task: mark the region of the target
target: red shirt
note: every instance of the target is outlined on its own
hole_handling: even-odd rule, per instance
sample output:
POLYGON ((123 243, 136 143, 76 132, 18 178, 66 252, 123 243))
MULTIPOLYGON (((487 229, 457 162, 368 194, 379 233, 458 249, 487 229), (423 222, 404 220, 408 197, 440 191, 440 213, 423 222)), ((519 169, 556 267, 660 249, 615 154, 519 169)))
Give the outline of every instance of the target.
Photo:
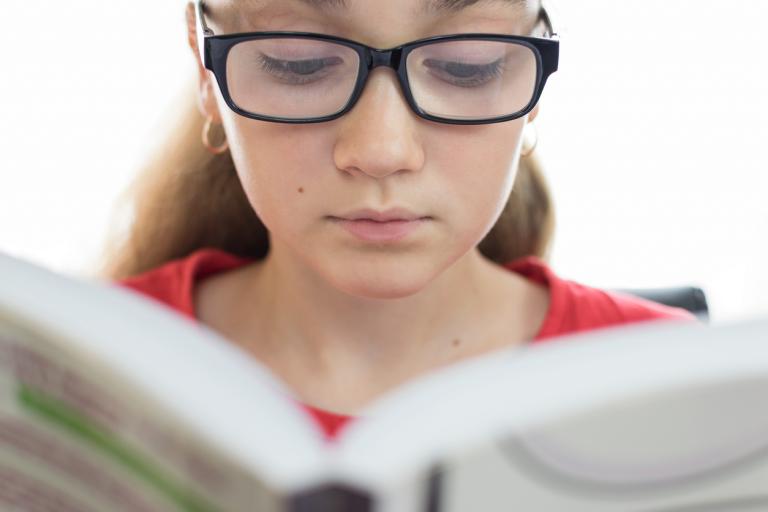
MULTIPOLYGON (((542 326, 532 342, 539 342, 560 335, 626 323, 658 319, 670 319, 691 320, 693 316, 685 310, 669 307, 645 300, 590 287, 560 278, 541 260, 535 257, 526 257, 504 264, 505 268, 549 289, 550 306, 542 326)), ((173 308, 191 319, 196 320, 193 301, 193 288, 206 277, 240 267, 255 260, 234 255, 215 248, 204 248, 195 251, 186 257, 171 261, 142 274, 122 280, 119 284, 147 295, 173 308)), ((333 438, 347 422, 355 417, 338 414, 302 404, 321 425, 329 438, 333 438)))

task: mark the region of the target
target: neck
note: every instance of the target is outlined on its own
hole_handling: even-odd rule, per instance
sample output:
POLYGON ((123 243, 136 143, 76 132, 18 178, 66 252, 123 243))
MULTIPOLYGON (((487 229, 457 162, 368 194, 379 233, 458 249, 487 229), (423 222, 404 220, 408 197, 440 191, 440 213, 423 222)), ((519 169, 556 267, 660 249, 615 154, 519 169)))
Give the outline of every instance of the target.
POLYGON ((512 330, 508 326, 517 324, 521 329, 524 322, 514 318, 514 311, 522 312, 524 280, 487 260, 476 250, 472 250, 416 293, 396 299, 360 298, 338 290, 278 245, 272 245, 268 258, 250 267, 238 300, 240 327, 237 338, 278 373, 305 397, 311 394, 310 403, 322 403, 332 397, 346 396, 348 404, 364 402, 376 390, 387 389, 425 371, 511 341, 507 339, 493 339, 494 334, 507 337, 512 330), (500 308, 507 312, 504 316, 499 314, 500 308))

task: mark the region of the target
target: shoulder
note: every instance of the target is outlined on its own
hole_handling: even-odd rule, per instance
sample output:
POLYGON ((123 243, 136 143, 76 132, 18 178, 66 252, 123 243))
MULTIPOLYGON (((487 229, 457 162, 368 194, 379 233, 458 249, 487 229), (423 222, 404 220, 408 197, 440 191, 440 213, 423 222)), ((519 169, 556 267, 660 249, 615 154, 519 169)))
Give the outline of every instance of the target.
POLYGON ((186 256, 169 261, 155 268, 134 276, 117 281, 113 284, 125 287, 153 298, 173 308, 190 317, 195 317, 194 307, 192 302, 193 290, 196 284, 201 280, 211 275, 237 268, 246 264, 252 260, 215 248, 202 248, 194 251, 186 256))
POLYGON ((617 292, 597 288, 559 277, 546 263, 536 257, 527 257, 505 264, 504 267, 548 288, 550 295, 550 304, 548 313, 536 339, 543 339, 559 335, 629 323, 655 320, 678 321, 694 321, 696 317, 684 309, 671 307, 637 297, 617 292))

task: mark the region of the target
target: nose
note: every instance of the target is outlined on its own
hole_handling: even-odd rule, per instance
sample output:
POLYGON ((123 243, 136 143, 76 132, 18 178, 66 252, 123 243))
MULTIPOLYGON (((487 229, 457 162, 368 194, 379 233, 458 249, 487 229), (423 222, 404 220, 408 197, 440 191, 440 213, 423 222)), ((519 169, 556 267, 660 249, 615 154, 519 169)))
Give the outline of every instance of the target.
POLYGON ((416 171, 422 168, 424 161, 424 153, 422 145, 419 140, 418 127, 424 121, 413 113, 407 103, 393 70, 380 66, 372 71, 361 95, 353 109, 339 119, 339 130, 334 150, 334 161, 339 170, 352 176, 366 176, 382 178, 391 174, 416 171))

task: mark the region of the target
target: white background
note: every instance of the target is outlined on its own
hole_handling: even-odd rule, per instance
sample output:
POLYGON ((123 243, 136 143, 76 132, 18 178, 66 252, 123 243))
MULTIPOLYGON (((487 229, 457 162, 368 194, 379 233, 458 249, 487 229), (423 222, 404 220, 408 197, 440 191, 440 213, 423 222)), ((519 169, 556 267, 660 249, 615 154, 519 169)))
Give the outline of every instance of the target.
MULTIPOLYGON (((552 263, 559 275, 601 287, 649 287, 694 284, 706 289, 715 322, 768 314, 768 235, 768 155, 768 44, 764 34, 768 25, 768 2, 757 0, 559 0, 557 20, 563 28, 561 66, 546 90, 538 123, 541 149, 557 205, 558 225, 552 263)), ((61 1, 4 2, 0 35, 0 250, 73 274, 87 274, 101 249, 115 199, 140 167, 148 147, 154 145, 172 100, 194 74, 186 45, 182 1, 161 0, 59 2, 61 1)))

